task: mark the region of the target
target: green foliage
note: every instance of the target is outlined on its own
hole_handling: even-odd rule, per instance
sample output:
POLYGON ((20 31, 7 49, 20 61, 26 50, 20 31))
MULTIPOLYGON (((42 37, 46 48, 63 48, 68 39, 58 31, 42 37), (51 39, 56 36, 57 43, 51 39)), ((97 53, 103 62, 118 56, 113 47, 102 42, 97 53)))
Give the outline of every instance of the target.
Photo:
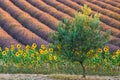
MULTIPOLYGON (((120 66, 120 49, 119 49, 112 53, 110 52, 108 47, 105 46, 104 49, 100 49, 100 53, 99 51, 95 54, 89 59, 88 59, 85 61, 85 65, 86 63, 87 67, 91 67, 94 71, 97 67, 97 69, 100 69, 102 65, 102 68, 106 69, 104 70, 109 70, 113 71, 115 67, 116 68, 119 68, 120 66)), ((90 55, 89 53, 88 57, 89 58, 89 54, 90 55)))
POLYGON ((63 22, 62 21, 58 27, 58 31, 53 33, 52 34, 52 38, 54 42, 53 42, 55 47, 54 47, 56 51, 62 54, 66 58, 73 61, 78 61, 82 63, 87 59, 87 56, 86 55, 89 50, 93 50, 96 51, 98 47, 99 48, 103 47, 108 41, 109 37, 109 31, 103 35, 102 36, 101 31, 99 15, 97 12, 95 15, 91 15, 91 9, 86 6, 88 5, 84 5, 84 8, 83 6, 82 11, 83 13, 78 12, 75 16, 76 17, 72 20, 65 19, 63 22), (61 46, 59 50, 58 47, 58 46, 61 46))
MULTIPOLYGON (((38 73, 47 74, 51 73, 74 74, 81 74, 82 72, 82 67, 78 66, 81 65, 77 61, 72 63, 72 62, 62 58, 60 57, 62 56, 58 55, 57 56, 52 48, 47 48, 43 45, 41 45, 41 47, 39 51, 36 49, 35 44, 35 42, 33 47, 32 45, 31 47, 28 45, 27 44, 26 49, 18 48, 15 50, 12 45, 12 47, 10 49, 6 47, 5 50, 4 50, 0 48, 0 56, 1 54, 0 61, 0 72, 5 73, 38 73), (34 53, 34 57, 30 55, 34 53), (55 56, 55 54, 56 55, 56 59, 55 56), (25 54, 26 52, 26 56, 25 54)), ((119 69, 120 63, 120 49, 116 50, 114 53, 110 53, 109 50, 108 46, 105 46, 103 49, 101 48, 98 49, 96 55, 95 53, 92 57, 91 55, 93 51, 92 50, 88 52, 87 53, 87 60, 85 60, 84 65, 88 65, 86 67, 86 70, 87 74, 92 75, 115 75, 120 74, 120 67, 119 69)), ((55 45, 50 45, 53 46, 55 45)))

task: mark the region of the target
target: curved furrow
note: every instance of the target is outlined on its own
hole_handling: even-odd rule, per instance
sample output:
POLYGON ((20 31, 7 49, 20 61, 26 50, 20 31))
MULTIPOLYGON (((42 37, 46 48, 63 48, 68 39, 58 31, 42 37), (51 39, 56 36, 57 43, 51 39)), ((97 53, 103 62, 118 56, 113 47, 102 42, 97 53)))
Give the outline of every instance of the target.
POLYGON ((110 36, 110 40, 109 43, 114 45, 120 47, 120 38, 117 38, 113 36, 110 36))
POLYGON ((58 19, 63 21, 65 19, 70 19, 72 18, 68 15, 64 13, 63 13, 55 8, 46 4, 46 3, 41 0, 27 0, 27 2, 28 2, 37 8, 43 11, 48 13, 58 19))
POLYGON ((37 43, 39 45, 43 44, 47 45, 49 43, 47 42, 41 38, 30 31, 22 26, 22 25, 9 15, 7 12, 0 8, 0 26, 9 34, 15 39, 25 45, 29 44, 30 45, 33 43, 37 43))
MULTIPOLYGON (((111 44, 115 46, 120 47, 120 38, 118 38, 114 36, 110 35, 108 44, 111 44)), ((103 31, 101 31, 101 34, 104 35, 106 33, 103 31)))
POLYGON ((23 45, 13 38, 5 31, 0 27, 0 48, 1 46, 4 50, 5 47, 11 47, 9 46, 14 45, 21 44, 23 48, 25 46, 23 45))
POLYGON ((92 10, 98 11, 103 14, 113 18, 116 20, 120 21, 120 15, 116 13, 106 9, 102 8, 97 5, 93 4, 87 0, 71 0, 77 2, 78 2, 78 3, 83 5, 86 4, 90 7, 91 7, 92 10), (109 13, 109 14, 108 15, 108 13, 109 13))
POLYGON ((11 0, 11 2, 12 2, 17 6, 24 11, 28 13, 32 16, 37 19, 41 22, 55 30, 57 29, 57 26, 59 23, 58 19, 55 18, 47 13, 44 12, 38 9, 30 4, 25 0, 11 0))
MULTIPOLYGON (((110 17, 100 14, 101 19, 100 17, 101 21, 102 21, 107 24, 120 30, 120 22, 110 17)), ((75 0, 71 0, 73 1, 80 5, 84 5, 86 2, 85 1, 75 0)), ((96 7, 94 6, 90 5, 90 7, 96 7)), ((93 11, 94 14, 96 11, 93 11)), ((88 2, 87 4, 89 4, 88 2)), ((98 8, 96 8, 96 9, 97 9, 98 8)), ((107 12, 107 14, 108 14, 108 13, 107 12)))
POLYGON ((63 4, 62 4, 56 0, 51 1, 49 0, 41 0, 43 1, 47 4, 54 7, 59 10, 70 15, 70 16, 74 17, 74 16, 76 13, 77 12, 73 9, 63 4))
POLYGON ((120 3, 120 0, 113 0, 116 2, 120 3))
POLYGON ((102 1, 111 5, 116 7, 120 8, 120 3, 110 0, 99 0, 102 1))
POLYGON ((80 9, 84 6, 81 6, 74 2, 70 0, 56 0, 63 4, 72 8, 78 11, 83 11, 80 9))
POLYGON ((120 38, 120 30, 117 29, 113 27, 109 26, 102 22, 100 22, 100 24, 102 28, 103 31, 110 30, 111 31, 111 35, 115 36, 119 38, 120 38))
POLYGON ((110 4, 105 3, 101 1, 95 0, 88 0, 89 2, 93 2, 92 3, 97 5, 101 7, 115 12, 119 14, 120 14, 120 8, 115 7, 110 5, 110 4))
MULTIPOLYGON (((23 11, 17 7, 11 2, 8 0, 3 0, 5 1, 1 0, 0 1, 0 7, 1 7, 9 13, 17 20, 25 27, 30 30, 44 39, 48 41, 51 41, 48 36, 49 36, 50 33, 54 31, 52 30, 47 26, 42 23, 41 23, 37 20, 32 17, 28 14, 23 11)), ((37 14, 36 12, 35 14, 37 14)))
POLYGON ((120 47, 116 46, 112 44, 106 44, 109 46, 110 50, 110 52, 113 51, 117 51, 115 50, 120 49, 120 47))
MULTIPOLYGON (((52 4, 49 4, 49 1, 48 0, 44 0, 46 3, 52 6, 52 4, 55 5, 55 3, 52 2, 52 4)), ((113 42, 112 40, 111 42, 113 42)), ((55 6, 54 7, 55 7, 55 6)))
MULTIPOLYGON (((102 22, 101 22, 101 27, 102 27, 102 29, 104 31, 109 29, 111 30, 111 33, 112 35, 120 38, 120 30, 117 29, 113 27, 112 27, 104 23, 104 21, 108 21, 108 19, 109 19, 109 22, 111 19, 109 19, 109 17, 107 17, 101 14, 100 16, 100 18, 102 22), (103 18, 103 17, 105 17, 103 18), (102 17, 103 16, 103 17, 102 17), (102 19, 101 18, 102 18, 102 19), (107 19, 107 20, 106 19, 107 19)), ((58 0, 60 2, 76 10, 81 11, 82 6, 77 4, 78 4, 70 0, 58 0)), ((93 11, 93 14, 95 14, 95 11, 93 11)), ((108 24, 110 23, 111 24, 112 22, 110 22, 108 24)))

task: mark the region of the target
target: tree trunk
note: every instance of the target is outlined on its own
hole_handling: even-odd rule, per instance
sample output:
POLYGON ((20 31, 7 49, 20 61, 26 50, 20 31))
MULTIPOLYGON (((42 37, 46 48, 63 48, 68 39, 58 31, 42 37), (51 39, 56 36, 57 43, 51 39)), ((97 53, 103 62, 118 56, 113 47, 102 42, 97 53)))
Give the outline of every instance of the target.
POLYGON ((82 62, 79 63, 81 64, 83 71, 83 78, 86 78, 86 72, 85 67, 82 62))

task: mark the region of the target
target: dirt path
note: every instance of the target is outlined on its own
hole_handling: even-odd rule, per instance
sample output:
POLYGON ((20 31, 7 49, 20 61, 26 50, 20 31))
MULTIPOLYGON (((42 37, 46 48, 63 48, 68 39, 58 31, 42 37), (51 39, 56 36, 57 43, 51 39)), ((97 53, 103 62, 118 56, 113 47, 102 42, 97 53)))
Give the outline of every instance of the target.
MULTIPOLYGON (((79 80, 79 79, 73 79, 76 78, 77 77, 81 77, 81 75, 79 76, 74 75, 70 75, 58 74, 59 75, 55 74, 48 75, 38 74, 0 74, 0 80, 56 80, 58 79, 54 79, 50 78, 51 77, 55 76, 53 77, 56 78, 54 77, 59 78, 59 80, 63 80, 62 76, 63 77, 64 77, 65 80, 79 80), (74 78, 72 79, 66 77, 72 77, 70 78, 74 77, 74 78)), ((120 80, 120 75, 118 76, 111 77, 109 76, 87 76, 87 80, 120 80)), ((81 78, 80 80, 83 80, 81 78)))
POLYGON ((0 80, 55 80, 53 79, 48 78, 48 76, 47 75, 37 74, 0 74, 0 80))

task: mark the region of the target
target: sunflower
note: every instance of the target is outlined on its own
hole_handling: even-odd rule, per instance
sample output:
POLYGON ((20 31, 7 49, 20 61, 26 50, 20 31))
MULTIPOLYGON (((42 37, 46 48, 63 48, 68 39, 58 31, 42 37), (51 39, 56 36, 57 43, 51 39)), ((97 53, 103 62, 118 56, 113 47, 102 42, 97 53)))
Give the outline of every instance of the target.
POLYGON ((117 57, 114 55, 113 54, 112 59, 115 59, 117 57))
POLYGON ((48 54, 48 51, 47 48, 44 52, 44 54, 48 54))
POLYGON ((17 44, 17 48, 20 49, 21 47, 21 45, 19 44, 17 44))
POLYGON ((2 54, 4 56, 7 54, 6 51, 3 51, 2 54))
POLYGON ((55 61, 57 58, 57 56, 55 55, 53 57, 55 61))
POLYGON ((5 47, 5 51, 7 51, 8 53, 9 49, 8 47, 7 47, 5 47))
POLYGON ((28 45, 26 45, 26 50, 29 50, 30 48, 30 46, 28 45))
POLYGON ((45 49, 46 48, 44 44, 42 44, 41 47, 41 49, 45 49))
POLYGON ((33 54, 32 52, 31 57, 34 57, 34 53, 33 54))
POLYGON ((49 56, 49 60, 52 60, 52 56, 49 56))
POLYGON ((53 48, 49 48, 49 52, 53 53, 51 52, 53 52, 53 48))
POLYGON ((96 52, 95 57, 98 57, 98 54, 96 52))
POLYGON ((18 52, 15 53, 16 57, 17 57, 21 54, 18 52))
POLYGON ((19 52, 18 50, 19 54, 23 55, 21 54, 23 54, 23 50, 19 50, 19 52))
POLYGON ((10 50, 13 51, 14 51, 15 47, 14 45, 11 45, 10 50))
POLYGON ((45 52, 41 49, 39 49, 40 54, 43 54, 45 52))
POLYGON ((49 54, 49 56, 52 56, 52 54, 49 54))
POLYGON ((36 52, 36 56, 39 56, 39 52, 36 52))
POLYGON ((117 55, 119 55, 120 53, 120 49, 119 49, 114 53, 117 55))
POLYGON ((102 49, 100 48, 98 48, 97 52, 100 53, 102 53, 102 49))
POLYGON ((104 47, 104 52, 109 52, 109 47, 107 46, 104 47))
POLYGON ((31 48, 34 49, 38 46, 37 45, 36 43, 33 43, 31 48))
POLYGON ((27 56, 26 52, 25 54, 24 52, 23 57, 26 58, 27 56))

